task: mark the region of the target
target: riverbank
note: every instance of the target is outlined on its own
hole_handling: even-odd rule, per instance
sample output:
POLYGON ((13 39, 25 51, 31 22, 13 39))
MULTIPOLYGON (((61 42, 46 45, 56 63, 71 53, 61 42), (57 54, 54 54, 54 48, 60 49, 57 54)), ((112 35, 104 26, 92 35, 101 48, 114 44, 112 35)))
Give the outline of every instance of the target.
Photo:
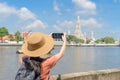
POLYGON ((75 44, 71 45, 68 44, 68 46, 75 46, 88 47, 120 47, 120 44, 77 44, 79 45, 75 44))
POLYGON ((116 69, 112 69, 100 70, 94 71, 84 72, 74 73, 64 74, 52 75, 50 78, 50 80, 120 80, 120 68, 116 69))
POLYGON ((0 46, 22 46, 22 43, 0 43, 0 46))
MULTIPOLYGON (((67 46, 74 46, 87 47, 120 47, 120 44, 67 44, 67 46)), ((22 46, 23 43, 0 43, 0 46, 22 46)), ((55 43, 55 46, 61 46, 63 44, 61 43, 55 43)))

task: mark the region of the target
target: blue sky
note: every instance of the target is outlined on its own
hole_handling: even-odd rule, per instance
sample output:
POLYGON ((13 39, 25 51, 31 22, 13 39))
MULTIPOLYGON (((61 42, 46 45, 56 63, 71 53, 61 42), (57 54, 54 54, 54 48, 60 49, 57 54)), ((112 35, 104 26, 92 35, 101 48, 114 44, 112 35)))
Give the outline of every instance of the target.
POLYGON ((32 30, 33 31, 38 31, 43 32, 48 34, 52 32, 66 32, 66 34, 69 30, 71 34, 73 34, 75 29, 75 25, 77 18, 77 16, 80 16, 81 26, 81 28, 83 35, 85 32, 88 37, 89 37, 92 30, 94 33, 94 37, 96 38, 100 38, 106 36, 111 36, 117 39, 120 39, 120 16, 120 0, 0 0, 0 26, 4 26, 8 28, 9 32, 12 33, 16 32, 18 30, 21 32, 32 30))

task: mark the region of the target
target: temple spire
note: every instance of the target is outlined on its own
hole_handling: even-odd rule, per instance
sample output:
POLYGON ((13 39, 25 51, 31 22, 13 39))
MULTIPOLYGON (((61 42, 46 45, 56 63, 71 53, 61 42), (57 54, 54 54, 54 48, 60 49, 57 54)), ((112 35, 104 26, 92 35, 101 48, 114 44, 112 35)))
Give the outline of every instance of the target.
POLYGON ((84 39, 84 37, 81 30, 80 21, 80 17, 78 15, 77 18, 75 30, 74 34, 77 38, 82 39, 84 39))

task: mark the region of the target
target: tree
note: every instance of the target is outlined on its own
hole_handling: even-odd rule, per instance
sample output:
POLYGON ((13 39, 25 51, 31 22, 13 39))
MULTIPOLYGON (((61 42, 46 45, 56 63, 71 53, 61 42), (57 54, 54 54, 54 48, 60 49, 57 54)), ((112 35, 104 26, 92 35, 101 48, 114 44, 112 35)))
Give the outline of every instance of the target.
POLYGON ((80 44, 81 43, 82 43, 86 42, 82 39, 79 39, 80 44))
POLYGON ((89 44, 91 40, 89 38, 88 40, 87 38, 86 43, 89 44))
POLYGON ((96 43, 102 43, 102 41, 103 40, 99 39, 94 42, 96 43))
POLYGON ((84 43, 84 40, 83 39, 79 39, 76 37, 72 35, 68 35, 67 37, 67 41, 70 43, 71 42, 80 43, 84 43))
POLYGON ((104 37, 95 41, 97 43, 107 43, 105 44, 114 43, 115 42, 114 38, 107 36, 105 37, 104 37))
POLYGON ((17 42, 17 43, 22 40, 23 40, 21 36, 20 37, 20 32, 18 30, 15 34, 15 38, 17 42))
POLYGON ((114 38, 108 36, 103 38, 102 37, 102 41, 106 43, 106 44, 110 43, 114 43, 115 42, 114 38))
POLYGON ((75 40, 74 39, 75 37, 73 35, 69 35, 67 36, 67 40, 69 43, 75 40))
POLYGON ((15 39, 13 35, 11 34, 9 34, 10 41, 14 41, 15 39))
POLYGON ((10 34, 8 33, 8 29, 4 27, 0 27, 0 35, 1 39, 6 35, 10 34))

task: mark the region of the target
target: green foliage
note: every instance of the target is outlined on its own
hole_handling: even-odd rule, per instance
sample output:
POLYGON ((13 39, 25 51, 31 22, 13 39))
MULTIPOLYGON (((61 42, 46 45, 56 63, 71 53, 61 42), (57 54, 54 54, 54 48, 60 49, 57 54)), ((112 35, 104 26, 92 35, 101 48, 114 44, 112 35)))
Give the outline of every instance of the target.
POLYGON ((15 40, 13 35, 11 34, 9 34, 10 41, 14 41, 15 40))
POLYGON ((102 43, 102 41, 103 40, 99 39, 94 42, 96 43, 102 43))
POLYGON ((67 38, 67 40, 70 44, 70 42, 79 43, 84 43, 84 40, 83 39, 79 39, 76 37, 72 35, 68 35, 67 38))
POLYGON ((17 42, 18 44, 18 42, 23 40, 21 36, 20 37, 20 32, 18 30, 15 34, 15 38, 17 42))
POLYGON ((8 29, 4 27, 0 27, 0 37, 2 37, 9 34, 8 31, 8 29))
POLYGON ((79 39, 80 43, 84 43, 84 40, 83 39, 79 39))
POLYGON ((70 44, 70 42, 74 41, 75 37, 76 36, 70 35, 67 36, 67 40, 70 44))
POLYGON ((114 43, 115 42, 114 38, 107 36, 106 37, 99 39, 94 42, 99 43, 106 43, 106 44, 110 43, 114 43))
POLYGON ((91 42, 90 41, 92 40, 88 39, 86 41, 87 44, 91 42))
POLYGON ((107 44, 110 43, 114 43, 116 41, 111 37, 107 37, 109 36, 102 38, 101 40, 107 44))

